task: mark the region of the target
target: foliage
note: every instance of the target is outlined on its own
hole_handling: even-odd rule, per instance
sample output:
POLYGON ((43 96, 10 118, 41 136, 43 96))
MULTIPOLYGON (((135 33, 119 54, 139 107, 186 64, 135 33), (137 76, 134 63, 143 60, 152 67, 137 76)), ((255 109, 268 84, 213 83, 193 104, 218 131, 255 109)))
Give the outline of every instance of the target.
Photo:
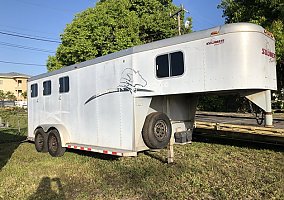
POLYGON ((8 100, 9 101, 15 101, 16 99, 16 97, 12 92, 8 91, 5 93, 4 91, 0 90, 0 101, 8 100))
POLYGON ((226 23, 241 22, 250 22, 258 24, 262 26, 274 34, 276 41, 277 69, 278 87, 279 92, 284 86, 284 75, 283 77, 284 71, 284 4, 283 0, 273 0, 269 1, 265 0, 251 0, 247 1, 243 0, 222 0, 221 4, 217 7, 223 9, 223 15, 225 18, 226 23))
POLYGON ((0 101, 1 101, 5 100, 5 96, 6 96, 4 91, 2 90, 0 90, 0 101))
MULTIPOLYGON (((9 124, 9 128, 14 129, 12 128, 16 128, 18 130, 19 127, 22 131, 22 128, 26 129, 27 125, 27 113, 25 109, 17 107, 6 109, 8 108, 0 108, 0 113, 1 123, 4 123, 5 125, 9 124)), ((0 138, 2 138, 1 135, 0 138)))
POLYGON ((240 95, 221 95, 223 96, 217 95, 210 95, 206 94, 200 96, 198 104, 198 109, 201 110, 205 111, 222 112, 246 112, 250 111, 249 105, 247 99, 243 97, 240 97, 240 95))
POLYGON ((58 60, 56 56, 48 56, 47 65, 47 69, 50 71, 56 70, 62 68, 63 64, 62 65, 61 61, 58 60))
MULTIPOLYGON (((67 25, 61 37, 62 42, 57 49, 55 56, 49 56, 47 63, 47 67, 49 71, 55 70, 65 66, 91 59, 114 52, 134 46, 170 37, 177 35, 177 22, 168 15, 178 9, 172 2, 172 0, 100 0, 94 8, 90 8, 76 15, 72 23, 67 25)), ((191 30, 182 28, 184 32, 188 32, 191 30)))
POLYGON ((25 98, 23 99, 27 99, 27 91, 26 91, 22 93, 22 96, 25 98))
POLYGON ((10 91, 6 92, 6 99, 11 101, 15 101, 16 100, 16 96, 11 92, 10 91))

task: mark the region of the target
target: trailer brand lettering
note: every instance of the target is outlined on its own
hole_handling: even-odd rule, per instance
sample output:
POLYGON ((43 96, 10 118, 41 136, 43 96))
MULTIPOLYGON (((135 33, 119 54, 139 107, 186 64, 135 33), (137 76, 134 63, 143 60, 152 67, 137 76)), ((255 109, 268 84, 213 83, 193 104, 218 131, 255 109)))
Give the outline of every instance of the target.
POLYGON ((270 50, 263 48, 262 49, 262 54, 272 58, 275 58, 276 57, 275 53, 271 52, 270 50))
POLYGON ((219 45, 224 43, 224 39, 220 39, 222 40, 211 40, 211 41, 206 43, 206 45, 215 45, 213 46, 219 45))

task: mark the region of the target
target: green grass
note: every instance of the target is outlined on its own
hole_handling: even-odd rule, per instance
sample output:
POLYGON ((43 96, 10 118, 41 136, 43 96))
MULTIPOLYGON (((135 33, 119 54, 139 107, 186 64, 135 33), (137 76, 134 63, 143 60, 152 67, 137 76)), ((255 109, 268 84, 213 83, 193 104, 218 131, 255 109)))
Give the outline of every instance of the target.
POLYGON ((64 156, 59 158, 53 158, 47 154, 37 153, 32 143, 24 143, 0 144, 0 151, 9 155, 7 160, 1 158, 0 187, 0 199, 63 199, 63 197, 67 199, 283 199, 284 171, 284 157, 283 152, 274 150, 258 149, 217 144, 194 142, 193 144, 184 146, 175 146, 175 164, 171 165, 165 164, 166 151, 141 153, 135 158, 120 158, 92 153, 85 153, 78 151, 66 152, 64 156))
MULTIPOLYGON (((12 110, 8 110, 1 108, 0 109, 0 114, 1 122, 5 124, 6 125, 8 124, 10 128, 12 128, 10 127, 19 129, 23 128, 27 128, 27 111, 23 109, 19 108, 13 108, 12 110)), ((25 129, 23 132, 26 132, 25 129)), ((22 132, 22 130, 20 131, 22 132)))
MULTIPOLYGON (((283 148, 269 148, 258 145, 257 146, 246 143, 242 145, 225 141, 222 145, 219 141, 211 140, 204 142, 200 140, 189 145, 175 145, 175 163, 170 165, 166 164, 166 151, 139 153, 137 157, 130 158, 124 157, 116 157, 94 153, 79 151, 67 151, 61 158, 54 158, 46 154, 36 152, 33 143, 8 142, 0 143, 0 199, 103 199, 126 199, 130 200, 139 199, 284 199, 284 153, 283 148)), ((0 142, 5 134, 11 135, 16 134, 18 130, 6 129, 1 131, 0 142)))

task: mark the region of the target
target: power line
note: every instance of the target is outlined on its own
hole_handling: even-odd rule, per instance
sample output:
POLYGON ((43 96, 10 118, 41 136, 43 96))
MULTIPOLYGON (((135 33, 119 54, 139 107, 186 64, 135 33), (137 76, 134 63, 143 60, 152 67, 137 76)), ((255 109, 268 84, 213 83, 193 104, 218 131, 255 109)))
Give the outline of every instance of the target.
POLYGON ((47 42, 57 43, 61 43, 61 42, 53 40, 42 38, 34 36, 28 36, 20 34, 11 33, 2 31, 0 31, 0 34, 7 35, 15 37, 20 37, 22 38, 35 40, 47 42))
POLYGON ((15 34, 26 36, 30 37, 34 37, 42 39, 52 40, 57 41, 57 39, 48 37, 41 36, 28 34, 18 32, 6 30, 1 29, 3 30, 0 30, 1 31, 6 33, 15 34))
POLYGON ((45 5, 43 4, 33 3, 21 0, 14 0, 17 1, 23 4, 27 4, 38 7, 47 9, 59 12, 70 13, 74 14, 75 12, 79 12, 74 10, 63 9, 52 7, 45 4, 45 5))
POLYGON ((26 63, 16 62, 6 61, 0 60, 0 63, 10 64, 23 65, 39 66, 46 66, 46 65, 31 63, 26 63))
POLYGON ((0 45, 5 46, 16 48, 24 49, 29 50, 42 52, 49 53, 56 53, 53 51, 44 49, 36 48, 28 46, 19 45, 10 43, 2 42, 0 42, 0 45))
MULTIPOLYGON (((45 31, 41 31, 33 29, 26 28, 20 27, 11 26, 2 24, 0 24, 0 27, 2 27, 10 29, 14 29, 26 32, 31 32, 35 33, 34 32, 42 34, 42 33, 44 34, 48 34, 55 35, 55 33, 45 31)), ((4 31, 3 29, 2 31, 4 31)), ((6 32, 8 32, 7 30, 6 32)))

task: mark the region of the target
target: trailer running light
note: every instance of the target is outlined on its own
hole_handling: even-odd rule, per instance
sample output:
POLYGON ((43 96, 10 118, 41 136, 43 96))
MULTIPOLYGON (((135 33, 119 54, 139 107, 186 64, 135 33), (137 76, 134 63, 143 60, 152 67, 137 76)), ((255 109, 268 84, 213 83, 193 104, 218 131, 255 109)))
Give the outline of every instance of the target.
POLYGON ((264 29, 264 34, 274 39, 274 35, 270 32, 264 29))
POLYGON ((106 154, 119 156, 123 156, 123 153, 119 152, 117 152, 105 150, 94 149, 89 147, 80 146, 72 145, 68 145, 67 148, 82 150, 95 152, 100 153, 106 154))
POLYGON ((211 31, 211 36, 218 35, 219 33, 219 31, 213 31, 212 33, 211 31))

